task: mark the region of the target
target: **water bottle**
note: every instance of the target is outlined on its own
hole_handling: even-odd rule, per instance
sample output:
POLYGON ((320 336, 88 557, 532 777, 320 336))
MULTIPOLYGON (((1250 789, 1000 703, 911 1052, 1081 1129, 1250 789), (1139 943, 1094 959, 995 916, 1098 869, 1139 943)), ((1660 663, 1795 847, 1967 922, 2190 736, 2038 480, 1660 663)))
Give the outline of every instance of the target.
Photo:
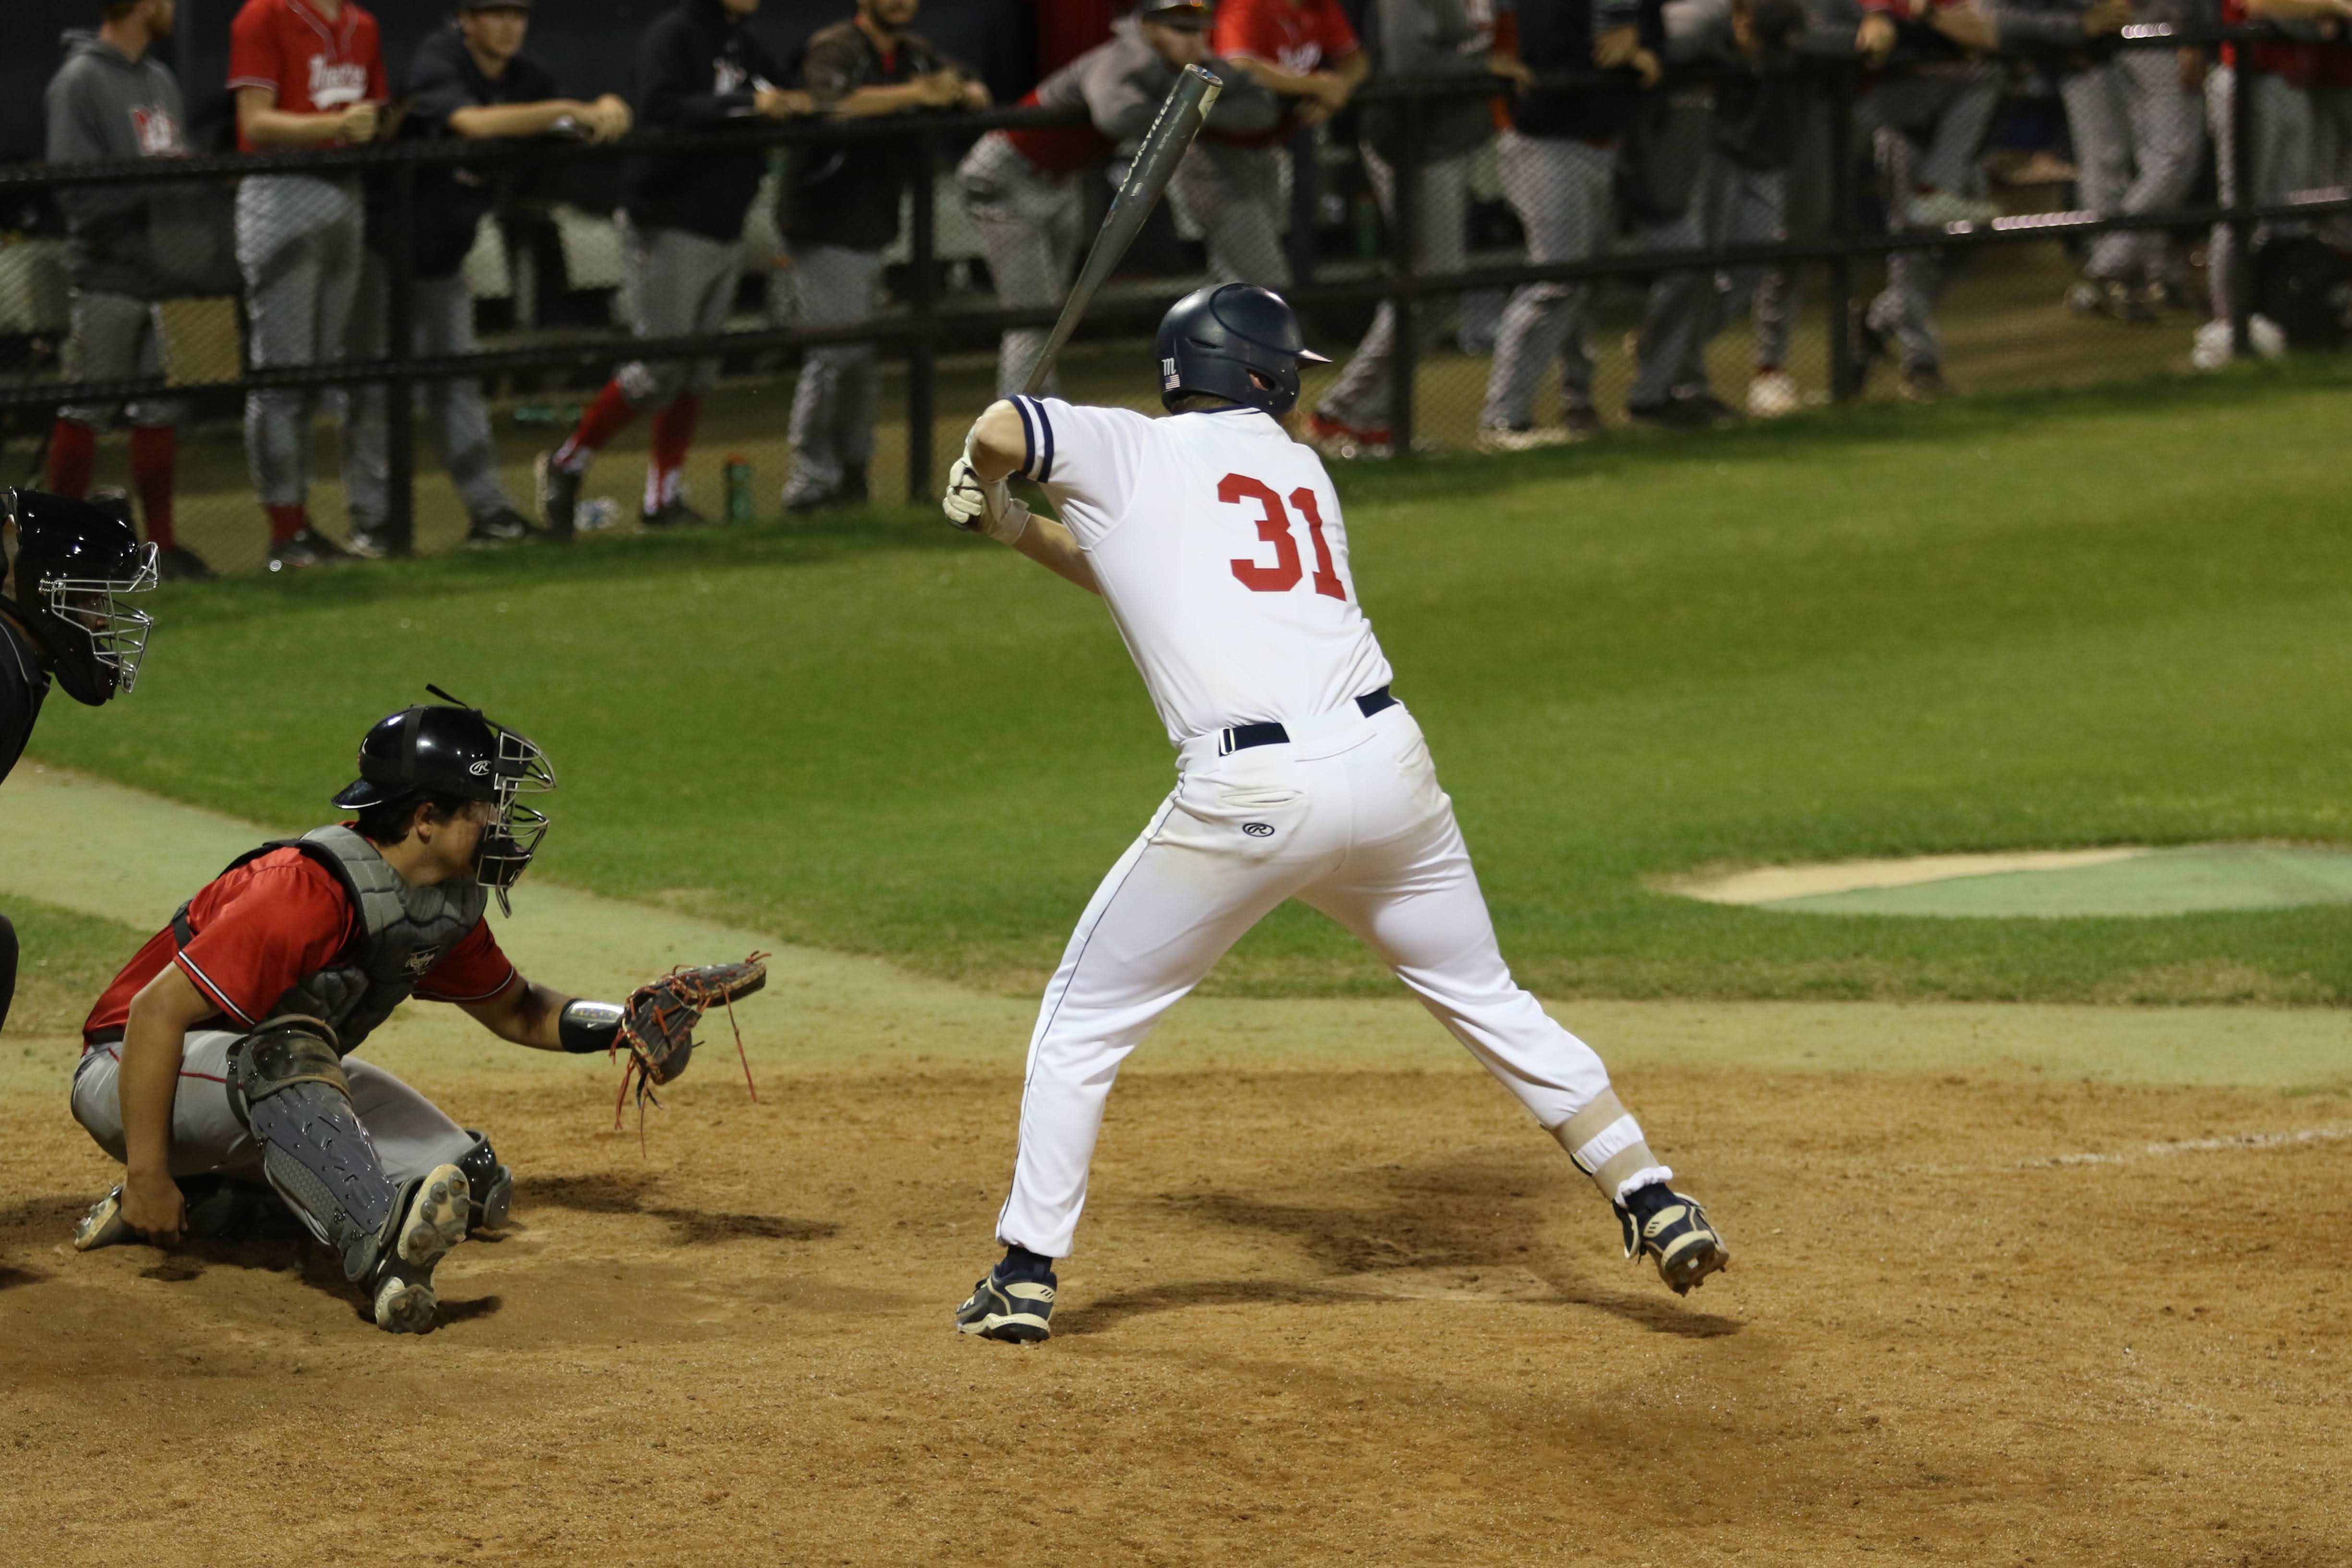
POLYGON ((724 492, 724 521, 730 524, 750 524, 757 521, 752 463, 742 454, 731 454, 726 458, 722 470, 724 492))

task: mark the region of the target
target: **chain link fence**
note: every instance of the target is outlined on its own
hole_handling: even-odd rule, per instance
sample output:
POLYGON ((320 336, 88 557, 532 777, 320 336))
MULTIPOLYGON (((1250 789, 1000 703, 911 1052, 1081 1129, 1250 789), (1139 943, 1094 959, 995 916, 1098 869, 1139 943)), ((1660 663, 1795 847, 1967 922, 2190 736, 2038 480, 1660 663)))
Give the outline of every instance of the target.
MULTIPOLYGON (((2141 26, 2098 51, 1864 64, 1806 37, 1766 64, 1683 64, 1646 93, 1614 144, 1527 133, 1499 111, 1500 80, 1374 81, 1339 121, 1181 182, 1061 361, 1063 395, 1154 407, 1145 342, 1163 309, 1233 254, 1234 190, 1271 232, 1274 273, 1335 365, 1308 376, 1299 430, 1337 458, 1606 440, 1628 426, 1697 426, 1838 403, 2074 384, 2210 367, 2237 355, 2341 348, 2352 320, 2352 48, 2307 40, 2309 79, 2210 63, 2215 46, 2277 39, 2263 28, 2187 34, 2141 26), (1436 140, 1466 103, 1494 126, 1465 150, 1436 140)), ((0 455, 5 482, 121 489, 219 571, 257 571, 271 558, 263 506, 299 501, 321 531, 394 552, 451 549, 503 510, 537 511, 537 463, 592 410, 617 360, 641 377, 648 417, 617 435, 579 484, 582 529, 632 528, 666 499, 636 468, 666 439, 659 402, 673 386, 704 389, 685 480, 706 511, 735 520, 775 515, 790 489, 796 385, 819 376, 856 484, 830 493, 929 502, 951 443, 1000 387, 1005 342, 1051 324, 1059 300, 1009 307, 999 295, 1025 222, 989 184, 989 138, 1075 124, 1072 113, 1020 109, 757 126, 623 140, 408 141, 346 151, 0 168, 0 199, 21 225, 0 238, 0 455), (908 183, 896 241, 861 259, 792 254, 777 210, 789 161, 852 145, 889 145, 908 183), (751 149, 771 164, 736 241, 678 246, 614 213, 625 159, 741 156, 751 149), (135 234, 157 282, 109 293, 104 256, 135 234)), ((1119 169, 1076 174, 1054 264, 1092 235, 1119 169)), ((1539 91, 1625 93, 1627 75, 1542 73, 1539 91)))

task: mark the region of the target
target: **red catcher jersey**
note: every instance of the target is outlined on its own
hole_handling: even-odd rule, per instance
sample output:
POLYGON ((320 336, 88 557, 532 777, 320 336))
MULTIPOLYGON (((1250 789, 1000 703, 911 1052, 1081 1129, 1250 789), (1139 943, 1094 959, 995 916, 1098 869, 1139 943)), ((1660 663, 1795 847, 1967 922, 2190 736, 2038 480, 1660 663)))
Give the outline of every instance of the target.
MULTIPOLYGON (((173 963, 220 1012, 220 1026, 247 1030, 268 1017, 269 1008, 299 980, 334 963, 356 930, 356 912, 336 875, 300 850, 286 847, 224 873, 199 891, 188 905, 194 939, 180 950, 168 925, 141 949, 99 999, 83 1027, 86 1045, 101 1034, 118 1037, 127 1022, 131 999, 157 974, 173 963)), ((516 968, 499 947, 485 919, 427 969, 414 994, 420 998, 454 1003, 485 1001, 502 994, 516 978, 516 968)))
POLYGON ((1235 724, 1318 717, 1390 682, 1391 670, 1355 595, 1340 506, 1319 457, 1261 411, 1234 407, 1152 418, 1132 410, 1016 396, 1026 439, 1023 474, 1040 482, 1088 558, 1112 616, 1173 744, 1235 724))
POLYGON ((1259 58, 1292 74, 1307 74, 1356 52, 1360 45, 1338 0, 1226 0, 1216 8, 1211 52, 1221 58, 1259 58))
MULTIPOLYGON (((352 0, 344 0, 332 19, 307 0, 247 0, 233 21, 227 87, 232 93, 248 87, 274 89, 277 108, 289 112, 313 113, 338 110, 362 101, 383 102, 389 98, 375 18, 352 0)), ((257 150, 239 132, 239 148, 249 152, 257 150)))

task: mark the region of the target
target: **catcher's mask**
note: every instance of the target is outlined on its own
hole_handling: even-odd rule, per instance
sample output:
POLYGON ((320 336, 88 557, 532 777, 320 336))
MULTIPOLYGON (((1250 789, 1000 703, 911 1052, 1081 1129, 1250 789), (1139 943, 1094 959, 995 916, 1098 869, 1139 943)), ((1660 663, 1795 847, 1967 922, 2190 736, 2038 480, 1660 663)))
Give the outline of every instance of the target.
POLYGON ((459 702, 435 685, 426 689, 448 704, 411 706, 377 722, 362 741, 358 759, 361 777, 333 797, 337 807, 359 809, 425 792, 495 804, 497 815, 482 830, 474 858, 475 879, 496 892, 502 911, 511 913, 509 891, 529 866, 550 824, 547 815, 517 797, 554 790, 557 781, 546 756, 531 740, 459 702))
POLYGON ((152 624, 152 616, 126 605, 124 597, 158 585, 157 546, 141 543, 129 521, 114 511, 88 501, 26 489, 0 489, 0 519, 15 525, 15 610, 52 662, 58 683, 74 700, 94 707, 132 690, 152 624))

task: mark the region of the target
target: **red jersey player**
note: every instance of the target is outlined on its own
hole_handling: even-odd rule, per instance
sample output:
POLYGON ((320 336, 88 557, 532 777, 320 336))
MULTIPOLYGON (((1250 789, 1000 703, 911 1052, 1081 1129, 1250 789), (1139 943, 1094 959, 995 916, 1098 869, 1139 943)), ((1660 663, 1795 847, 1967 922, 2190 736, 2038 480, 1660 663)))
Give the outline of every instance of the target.
POLYGON ((464 1128, 389 1072, 348 1055, 411 995, 458 1005, 499 1037, 534 1048, 578 1052, 607 1050, 622 1016, 618 1005, 571 998, 522 977, 501 952, 484 917, 529 865, 547 820, 518 797, 554 786, 542 753, 524 737, 463 706, 420 706, 386 717, 362 742, 359 778, 335 797, 357 820, 257 848, 199 890, 123 969, 89 1014, 70 1101, 77 1120, 125 1170, 125 1180, 90 1210, 75 1237, 80 1250, 135 1238, 169 1245, 185 1233, 218 1237, 284 1210, 338 1254, 348 1279, 367 1293, 378 1326, 396 1333, 427 1330, 436 1311, 433 1268, 470 1229, 503 1222, 512 1181, 483 1134, 464 1128))

